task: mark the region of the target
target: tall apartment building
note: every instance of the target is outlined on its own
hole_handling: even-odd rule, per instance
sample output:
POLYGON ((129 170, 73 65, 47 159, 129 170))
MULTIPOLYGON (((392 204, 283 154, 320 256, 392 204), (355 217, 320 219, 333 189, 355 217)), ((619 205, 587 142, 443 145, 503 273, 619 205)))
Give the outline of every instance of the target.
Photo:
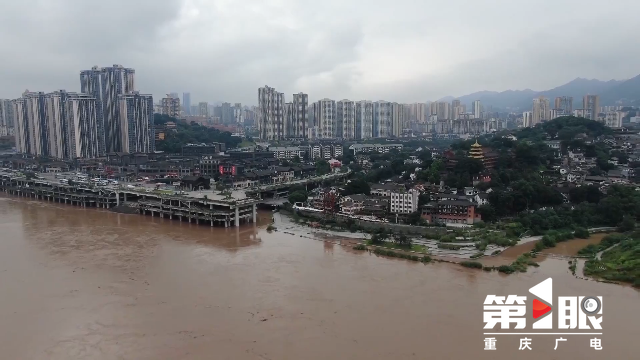
POLYGON ((68 151, 66 151, 69 159, 82 158, 96 158, 101 156, 99 145, 99 138, 97 124, 97 108, 98 104, 96 98, 89 94, 67 93, 65 105, 65 111, 67 135, 66 138, 68 151))
POLYGON ((532 127, 533 125, 533 121, 532 117, 533 113, 530 111, 528 111, 523 113, 523 127, 532 127))
POLYGON ((11 100, 5 99, 0 99, 0 136, 9 136, 14 135, 14 117, 13 106, 11 100))
POLYGON ((450 114, 449 118, 452 119, 457 119, 460 117, 459 116, 456 112, 458 111, 459 113, 459 108, 461 105, 461 103, 459 99, 455 99, 451 101, 450 114))
POLYGON ((325 98, 314 103, 312 109, 315 123, 318 128, 318 138, 325 139, 336 138, 338 133, 337 124, 337 109, 336 102, 333 100, 325 98))
POLYGON ((284 94, 278 92, 273 88, 266 86, 258 89, 258 104, 259 109, 258 120, 258 129, 260 139, 267 140, 280 140, 285 138, 284 102, 284 94))
POLYGON ((556 97, 554 101, 554 109, 558 111, 558 115, 571 115, 573 112, 573 97, 567 96, 562 96, 560 97, 556 97))
POLYGON ((51 93, 45 94, 44 98, 45 108, 45 114, 47 126, 48 150, 48 156, 58 159, 69 159, 68 142, 68 132, 66 112, 66 104, 68 96, 67 92, 63 90, 59 90, 51 93))
POLYGON ((393 135, 395 137, 400 137, 402 134, 406 124, 408 123, 407 118, 407 112, 405 112, 405 108, 403 104, 392 103, 391 108, 391 124, 390 135, 393 135))
POLYGON ((597 120, 598 118, 598 113, 600 108, 599 103, 599 95, 585 95, 583 99, 583 109, 585 109, 587 113, 589 119, 593 120, 597 120))
POLYGON ((174 97, 169 94, 166 98, 162 98, 161 100, 162 114, 178 118, 180 115, 180 100, 178 97, 174 97))
POLYGON ((307 125, 309 120, 308 113, 309 104, 308 101, 308 94, 307 94, 301 92, 293 95, 292 107, 291 124, 291 130, 289 136, 295 138, 307 138, 307 125))
POLYGON ((532 119, 532 127, 544 121, 550 120, 549 119, 550 114, 549 109, 550 111, 549 103, 549 99, 540 96, 539 98, 533 100, 532 119))
POLYGON ((206 102, 199 102, 198 107, 198 115, 201 117, 209 117, 210 114, 209 109, 209 104, 206 102))
POLYGON ((602 117, 599 117, 599 121, 600 119, 605 125, 605 126, 613 128, 618 128, 622 127, 622 120, 624 116, 624 112, 620 111, 609 111, 605 113, 604 113, 602 117))
POLYGON ((120 141, 123 145, 122 151, 126 153, 147 153, 155 151, 155 133, 153 123, 153 99, 151 95, 144 95, 137 92, 133 92, 128 94, 120 95, 118 99, 120 118, 122 122, 121 127, 122 129, 120 141))
POLYGON ((337 125, 339 128, 339 137, 351 140, 356 138, 356 110, 355 101, 345 100, 337 101, 337 125))
POLYGON ((355 139, 368 139, 373 137, 373 104, 371 101, 364 100, 355 102, 355 139))
POLYGON ((482 109, 480 100, 476 100, 472 102, 473 118, 476 119, 480 119, 481 117, 481 115, 482 109))
POLYGON ((385 101, 380 100, 373 103, 373 137, 380 137, 385 138, 391 136, 392 116, 392 103, 385 101))
POLYGON ((438 120, 441 120, 450 119, 450 104, 446 102, 438 102, 437 109, 437 116, 438 120))
POLYGON ((191 116, 196 115, 191 113, 191 97, 189 92, 184 92, 183 94, 182 103, 184 114, 187 115, 191 116))
POLYGON ((244 124, 244 110, 242 107, 241 103, 235 103, 233 107, 233 112, 234 122, 241 125, 244 124))
POLYGON ((45 108, 44 92, 30 92, 26 90, 21 98, 14 100, 14 111, 16 123, 16 147, 18 152, 38 156, 49 156, 48 135, 48 127, 45 108))
POLYGON ((135 90, 135 70, 130 68, 126 68, 121 65, 114 65, 111 67, 106 67, 100 68, 95 66, 90 70, 85 70, 80 72, 81 88, 81 93, 89 94, 94 96, 98 103, 97 109, 98 129, 101 153, 121 152, 123 151, 121 122, 119 118, 118 101, 118 95, 127 94, 135 90))
POLYGON ((414 103, 409 105, 410 107, 410 120, 421 124, 426 122, 428 118, 429 112, 429 108, 428 104, 424 103, 414 103))

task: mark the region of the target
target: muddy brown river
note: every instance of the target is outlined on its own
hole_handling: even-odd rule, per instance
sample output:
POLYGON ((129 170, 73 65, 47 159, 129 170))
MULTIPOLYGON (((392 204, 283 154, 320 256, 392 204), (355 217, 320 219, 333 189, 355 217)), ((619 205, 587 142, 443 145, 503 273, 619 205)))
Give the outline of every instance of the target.
POLYGON ((304 228, 289 230, 297 235, 264 231, 271 213, 261 214, 261 223, 238 228, 213 228, 157 218, 124 214, 0 196, 0 359, 271 359, 395 359, 638 359, 637 331, 640 320, 640 294, 629 287, 576 279, 569 272, 566 260, 547 258, 526 273, 506 276, 443 263, 425 265, 402 260, 381 258, 369 253, 298 236, 312 231, 304 228), (532 335, 531 350, 519 351, 519 336, 497 335, 496 351, 484 351, 482 305, 486 295, 528 295, 528 288, 549 277, 553 277, 556 295, 604 295, 602 352, 589 347, 590 336, 570 336, 554 351, 555 335, 532 335))

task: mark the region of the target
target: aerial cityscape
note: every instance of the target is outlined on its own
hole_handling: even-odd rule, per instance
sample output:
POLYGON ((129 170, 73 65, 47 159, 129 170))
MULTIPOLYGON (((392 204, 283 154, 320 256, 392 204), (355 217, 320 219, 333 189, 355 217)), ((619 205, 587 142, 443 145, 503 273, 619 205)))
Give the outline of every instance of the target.
POLYGON ((640 294, 640 70, 636 60, 637 2, 623 2, 601 6, 571 0, 541 1, 531 9, 514 2, 348 2, 175 0, 97 3, 60 0, 58 4, 9 2, 0 13, 0 30, 9 41, 3 49, 7 65, 0 70, 0 228, 0 354, 6 359, 467 359, 635 359, 634 331, 640 294))

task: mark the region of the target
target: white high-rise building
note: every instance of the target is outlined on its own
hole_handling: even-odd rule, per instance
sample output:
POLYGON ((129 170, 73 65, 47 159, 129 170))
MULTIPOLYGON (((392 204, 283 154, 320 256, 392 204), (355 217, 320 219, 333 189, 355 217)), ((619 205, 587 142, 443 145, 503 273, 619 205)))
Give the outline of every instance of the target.
POLYGON ((198 107, 198 115, 201 117, 209 117, 210 113, 209 110, 209 106, 207 102, 199 102, 198 107))
POLYGON ((124 144, 121 142, 123 129, 120 127, 122 123, 118 117, 120 113, 119 111, 118 98, 119 95, 131 93, 135 90, 135 70, 130 68, 126 68, 121 65, 114 65, 111 67, 104 67, 102 68, 95 66, 90 70, 81 71, 80 75, 81 85, 81 93, 90 94, 94 96, 98 102, 97 112, 98 126, 101 153, 122 152, 124 144))
POLYGON ((173 94, 168 94, 167 98, 162 98, 161 100, 162 114, 177 118, 180 116, 180 99, 171 95, 173 94))
POLYGON ((97 123, 97 103, 96 98, 89 94, 67 93, 67 97, 65 105, 66 124, 67 134, 67 154, 70 159, 83 158, 83 159, 100 157, 104 154, 100 153, 97 123))
POLYGON ((9 136, 14 135, 14 117, 13 106, 11 100, 5 99, 0 99, 0 136, 9 136))
POLYGON ((48 153, 50 157, 58 159, 69 159, 68 144, 68 133, 66 111, 65 105, 68 97, 67 92, 63 90, 60 90, 44 95, 45 107, 45 114, 47 121, 48 153))
POLYGON ((348 140, 356 139, 356 115, 355 102, 345 99, 337 102, 337 123, 340 130, 340 137, 344 139, 350 139, 348 140))
POLYGON ((278 92, 273 88, 266 86, 258 89, 258 104, 259 109, 258 118, 258 128, 260 140, 283 140, 286 136, 285 131, 284 94, 278 92))
POLYGON ((481 103, 479 100, 475 100, 472 104, 473 114, 473 118, 476 119, 480 119, 481 117, 481 103))
POLYGON ((189 115, 192 116, 197 114, 191 114, 191 97, 189 92, 184 92, 183 94, 182 103, 182 107, 185 115, 189 115))
POLYGON ((393 135, 395 137, 399 137, 402 135, 404 127, 407 122, 405 108, 403 104, 393 103, 391 105, 391 124, 390 135, 393 135))
POLYGON ((368 139, 373 137, 373 104, 371 101, 364 100, 355 102, 355 139, 368 139))
POLYGON ((532 120, 532 127, 544 121, 549 120, 550 112, 549 99, 540 96, 539 98, 533 99, 532 120))
POLYGON ((392 103, 385 101, 380 100, 373 103, 373 137, 385 138, 391 136, 392 118, 392 103))
POLYGON ((523 112, 523 127, 532 127, 533 125, 532 116, 532 112, 530 111, 526 111, 528 112, 523 112))
POLYGON ((337 126, 337 111, 336 102, 333 100, 325 98, 314 103, 313 105, 314 121, 318 128, 318 138, 325 139, 329 139, 336 138, 338 133, 337 126))
POLYGON ((49 156, 48 135, 48 127, 45 107, 44 92, 29 92, 28 90, 23 93, 22 97, 12 101, 15 121, 15 130, 16 148, 18 152, 38 156, 49 156))
POLYGON ((308 115, 308 110, 309 106, 308 101, 308 94, 306 94, 301 92, 293 95, 292 109, 291 122, 291 132, 290 136, 294 138, 307 138, 307 128, 309 120, 308 115))
POLYGON ((244 110, 242 107, 241 103, 235 103, 233 107, 233 113, 234 121, 236 124, 243 125, 244 123, 244 110))
POLYGON ((151 95, 144 95, 137 92, 121 95, 118 98, 120 117, 122 123, 119 127, 122 129, 120 141, 123 145, 122 151, 126 153, 149 153, 155 151, 155 132, 153 124, 153 99, 151 95))
POLYGON ((622 126, 622 121, 624 114, 624 112, 620 111, 611 111, 604 113, 602 117, 601 116, 602 121, 605 125, 605 126, 613 128, 621 128, 622 126))

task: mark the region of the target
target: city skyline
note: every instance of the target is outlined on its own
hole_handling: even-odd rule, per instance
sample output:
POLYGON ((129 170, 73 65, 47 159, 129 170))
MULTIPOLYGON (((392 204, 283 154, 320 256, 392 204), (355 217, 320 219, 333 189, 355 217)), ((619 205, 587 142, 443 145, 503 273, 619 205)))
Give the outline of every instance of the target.
POLYGON ((548 89, 578 77, 595 78, 603 80, 632 78, 640 72, 634 60, 640 53, 633 43, 640 27, 634 15, 640 7, 637 2, 619 1, 603 7, 583 6, 583 2, 568 0, 538 4, 535 11, 540 21, 522 22, 522 6, 512 2, 499 2, 493 6, 461 0, 438 5, 444 14, 462 8, 464 12, 456 12, 456 20, 434 15, 432 2, 369 3, 365 8, 357 1, 349 3, 330 1, 317 8, 304 1, 281 1, 272 5, 250 0, 239 5, 191 0, 167 0, 160 3, 142 0, 132 3, 115 0, 107 4, 70 4, 62 0, 55 6, 45 5, 48 17, 40 19, 21 2, 9 2, 0 16, 0 31, 13 34, 2 51, 6 62, 0 73, 0 98, 16 98, 26 89, 37 89, 48 92, 61 88, 77 92, 81 91, 68 75, 88 65, 121 63, 140 70, 139 80, 156 100, 173 91, 192 93, 192 103, 224 101, 255 105, 255 89, 267 83, 286 94, 309 93, 309 102, 324 98, 385 100, 408 103, 438 100, 445 96, 459 96, 483 90, 500 91, 510 89, 548 89), (596 26, 601 19, 617 18, 606 27, 596 26), (569 22, 574 24, 571 29, 554 30, 569 22), (41 26, 23 26, 36 22, 41 26), (610 56, 622 52, 626 56, 610 56), (46 58, 46 62, 31 60, 46 58))

